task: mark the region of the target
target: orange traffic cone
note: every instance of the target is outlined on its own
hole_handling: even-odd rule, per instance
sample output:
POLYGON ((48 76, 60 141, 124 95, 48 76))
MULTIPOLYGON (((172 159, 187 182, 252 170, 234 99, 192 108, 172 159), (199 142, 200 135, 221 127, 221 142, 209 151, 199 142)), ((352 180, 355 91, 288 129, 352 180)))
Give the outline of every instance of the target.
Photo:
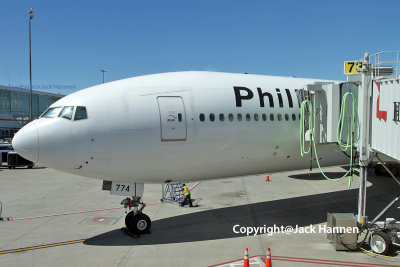
POLYGON ((266 267, 272 267, 272 263, 271 256, 270 248, 268 248, 266 260, 266 267))
POLYGON ((244 262, 243 267, 250 267, 249 264, 248 249, 247 247, 245 251, 244 262))
POLYGON ((267 175, 266 180, 266 182, 270 181, 269 175, 267 175))

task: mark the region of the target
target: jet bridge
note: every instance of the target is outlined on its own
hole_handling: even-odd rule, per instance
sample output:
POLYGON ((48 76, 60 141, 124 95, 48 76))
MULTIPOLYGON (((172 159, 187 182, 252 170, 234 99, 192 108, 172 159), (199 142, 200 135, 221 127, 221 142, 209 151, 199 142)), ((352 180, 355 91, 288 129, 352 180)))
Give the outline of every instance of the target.
MULTIPOLYGON (((357 161, 360 167, 360 181, 357 220, 363 226, 365 222, 367 167, 376 162, 380 162, 382 167, 386 169, 400 186, 400 181, 394 176, 399 174, 400 152, 400 65, 399 57, 400 51, 383 51, 370 56, 367 52, 362 60, 345 62, 345 74, 348 74, 346 82, 339 82, 317 83, 306 85, 303 90, 299 90, 298 97, 308 105, 302 105, 302 112, 309 116, 303 116, 303 133, 305 139, 316 144, 333 143, 351 144, 351 150, 358 153, 351 153, 353 164, 357 161), (391 164, 391 168, 387 168, 387 163, 391 164), (347 97, 355 100, 348 101, 347 97), (310 119, 314 122, 309 124, 310 119)), ((379 216, 372 224, 377 224, 376 220, 384 215, 379 216)), ((371 242, 374 238, 374 233, 371 234, 371 242)), ((400 230, 396 235, 400 236, 400 230)), ((385 241, 391 239, 385 237, 385 241)), ((383 239, 376 235, 378 239, 383 239)), ((393 241, 397 238, 393 236, 393 241)))
MULTIPOLYGON (((363 133, 365 139, 363 144, 367 154, 374 152, 381 154, 388 161, 400 163, 400 94, 399 57, 400 51, 384 51, 354 62, 363 63, 363 67, 358 68, 355 73, 350 73, 346 82, 317 83, 307 85, 303 88, 310 96, 314 109, 314 137, 317 144, 337 142, 337 127, 339 123, 340 112, 343 107, 343 98, 346 93, 352 93, 358 101, 358 109, 357 111, 359 119, 354 122, 355 129, 362 125, 359 131, 355 131, 354 139, 358 139, 363 133), (382 59, 391 55, 395 59, 382 61, 382 59)), ((343 114, 349 118, 351 114, 351 102, 345 102, 345 110, 350 111, 343 114)), ((343 124, 343 132, 348 133, 347 124, 343 124)), ((347 135, 342 135, 342 141, 347 141, 347 135)))

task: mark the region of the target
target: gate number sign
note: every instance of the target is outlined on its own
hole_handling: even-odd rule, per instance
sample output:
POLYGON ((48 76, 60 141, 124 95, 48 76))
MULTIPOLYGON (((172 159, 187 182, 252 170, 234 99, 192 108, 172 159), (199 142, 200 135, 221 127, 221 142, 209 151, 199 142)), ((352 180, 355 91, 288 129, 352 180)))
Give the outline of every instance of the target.
POLYGON ((363 67, 363 63, 362 62, 352 61, 345 61, 344 64, 344 73, 347 74, 355 74, 360 73, 357 71, 363 67))

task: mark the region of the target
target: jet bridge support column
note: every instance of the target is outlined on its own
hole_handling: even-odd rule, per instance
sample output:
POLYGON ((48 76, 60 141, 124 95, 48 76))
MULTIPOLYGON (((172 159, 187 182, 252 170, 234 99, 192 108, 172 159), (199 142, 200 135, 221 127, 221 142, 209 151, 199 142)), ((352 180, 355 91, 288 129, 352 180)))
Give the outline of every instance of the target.
POLYGON ((357 220, 360 222, 362 221, 362 217, 365 216, 366 210, 366 199, 367 171, 367 167, 369 163, 369 133, 370 126, 369 124, 370 112, 371 78, 371 68, 369 62, 369 54, 365 53, 362 71, 362 79, 361 92, 359 92, 358 111, 360 122, 361 131, 360 132, 359 153, 360 175, 359 177, 360 181, 359 189, 358 210, 357 220))

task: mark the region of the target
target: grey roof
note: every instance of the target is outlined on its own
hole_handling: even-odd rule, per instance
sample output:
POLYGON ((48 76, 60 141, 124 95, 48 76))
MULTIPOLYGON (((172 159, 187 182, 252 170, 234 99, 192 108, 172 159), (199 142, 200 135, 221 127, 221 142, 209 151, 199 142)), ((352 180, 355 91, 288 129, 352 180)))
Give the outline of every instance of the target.
MULTIPOLYGON (((29 93, 31 91, 24 88, 12 87, 0 85, 0 90, 16 91, 21 92, 29 93)), ((32 90, 32 93, 36 95, 43 95, 56 97, 61 98, 65 96, 66 95, 50 93, 46 92, 32 90)))

